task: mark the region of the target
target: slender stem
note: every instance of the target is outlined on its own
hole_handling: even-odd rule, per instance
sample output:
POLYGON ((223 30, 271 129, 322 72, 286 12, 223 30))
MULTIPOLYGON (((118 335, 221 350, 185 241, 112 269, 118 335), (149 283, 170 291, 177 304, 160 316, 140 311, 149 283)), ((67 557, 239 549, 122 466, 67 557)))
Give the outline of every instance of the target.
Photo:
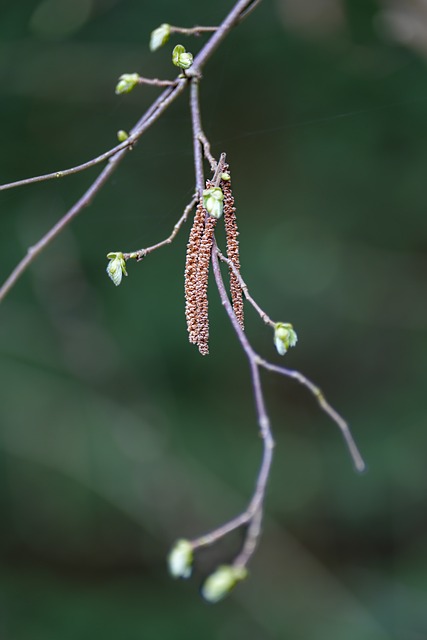
POLYGON ((191 81, 190 96, 190 106, 192 125, 193 146, 195 170, 196 191, 201 199, 205 185, 204 170, 203 165, 202 144, 200 139, 200 135, 202 131, 200 117, 199 94, 199 80, 197 77, 193 77, 191 81))
POLYGON ((342 434, 354 464, 355 468, 358 472, 362 472, 366 470, 366 465, 356 444, 352 435, 348 424, 336 410, 329 404, 320 388, 318 387, 304 375, 298 371, 275 365, 261 358, 258 358, 259 365, 265 369, 296 380, 302 385, 309 389, 309 390, 316 399, 322 410, 336 423, 342 434))
POLYGON ((131 136, 123 142, 93 159, 79 165, 63 170, 58 171, 12 182, 6 184, 0 185, 0 191, 6 190, 52 179, 56 179, 81 172, 107 160, 122 150, 131 147, 135 142, 136 138, 131 136))
POLYGON ((205 157, 210 163, 211 171, 215 171, 216 167, 217 167, 217 163, 214 157, 211 152, 211 147, 208 139, 203 131, 199 131, 198 138, 203 147, 203 153, 205 157))
MULTIPOLYGON (((135 145, 142 133, 139 128, 159 107, 169 96, 169 90, 167 90, 156 99, 131 131, 129 136, 125 141, 96 157, 86 162, 71 168, 16 181, 6 184, 0 185, 0 191, 44 181, 61 178, 70 175, 84 171, 105 161, 119 153, 120 151, 130 149, 135 145)), ((180 94, 185 86, 185 81, 181 80, 182 87, 177 94, 174 94, 174 99, 180 94)), ((179 84, 179 79, 177 79, 172 83, 173 87, 179 84)))
POLYGON ((177 83, 177 79, 170 81, 172 80, 162 80, 155 78, 148 78, 140 76, 139 77, 138 84, 144 84, 156 86, 160 87, 165 86, 175 86, 177 83))
POLYGON ((192 66, 187 71, 188 76, 198 75, 205 63, 211 56, 213 52, 226 37, 231 29, 238 23, 244 14, 245 10, 250 9, 253 3, 251 0, 239 0, 215 32, 195 58, 192 66))
POLYGON ((165 239, 149 247, 140 249, 136 251, 123 253, 124 260, 128 260, 132 258, 137 259, 137 261, 141 261, 145 256, 162 247, 172 243, 172 242, 178 233, 181 227, 186 221, 190 212, 196 205, 199 199, 197 194, 195 194, 190 202, 186 207, 181 217, 175 225, 174 225, 172 233, 165 239))
POLYGON ((236 277, 245 296, 245 297, 257 312, 263 321, 267 324, 274 328, 275 324, 268 315, 258 304, 252 297, 249 293, 248 288, 239 271, 231 260, 225 256, 217 247, 217 253, 220 260, 227 264, 233 273, 236 277))
POLYGON ((260 4, 262 0, 252 0, 252 1, 241 13, 239 17, 239 22, 242 20, 246 19, 249 14, 260 4))
POLYGON ((179 33, 185 35, 198 35, 202 33, 213 32, 217 31, 219 27, 211 26, 213 27, 207 26, 196 26, 192 28, 185 28, 169 25, 170 33, 179 33))

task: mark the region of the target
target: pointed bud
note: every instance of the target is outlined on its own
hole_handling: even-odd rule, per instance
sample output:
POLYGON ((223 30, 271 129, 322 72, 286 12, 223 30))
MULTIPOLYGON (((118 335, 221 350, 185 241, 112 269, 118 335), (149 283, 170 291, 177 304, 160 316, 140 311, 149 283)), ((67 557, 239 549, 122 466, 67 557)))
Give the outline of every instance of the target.
POLYGON ((123 275, 127 276, 126 263, 122 252, 111 252, 107 254, 107 257, 110 261, 107 266, 106 270, 108 275, 115 285, 119 286, 122 280, 123 275))
POLYGON ((191 544, 188 540, 182 539, 176 542, 169 554, 167 560, 170 574, 175 578, 186 578, 190 577, 192 571, 193 557, 193 549, 191 544))
POLYGON ((274 343, 279 355, 285 355, 289 348, 295 346, 297 342, 297 335, 293 328, 292 324, 279 322, 275 324, 274 339, 274 343))
POLYGON ((189 68, 193 63, 193 56, 190 52, 186 52, 185 48, 181 45, 176 45, 172 53, 172 61, 174 65, 185 70, 189 68))
POLYGON ((161 47, 166 44, 170 37, 171 29, 169 24, 164 23, 151 32, 149 48, 153 52, 161 47))
POLYGON ((235 567, 228 565, 223 565, 215 569, 217 570, 208 577, 202 587, 202 595, 204 599, 212 603, 216 603, 225 597, 234 587, 239 582, 246 578, 248 574, 247 570, 243 567, 235 567))
POLYGON ((123 74, 119 77, 119 81, 116 86, 115 93, 118 95, 131 92, 139 82, 140 78, 139 74, 135 73, 130 74, 123 74))
POLYGON ((119 142, 123 142, 129 138, 129 134, 125 131, 123 130, 119 130, 117 133, 117 138, 119 142))
POLYGON ((222 191, 219 187, 212 187, 203 191, 203 205, 209 215, 217 219, 221 217, 223 213, 223 205, 224 195, 222 191))

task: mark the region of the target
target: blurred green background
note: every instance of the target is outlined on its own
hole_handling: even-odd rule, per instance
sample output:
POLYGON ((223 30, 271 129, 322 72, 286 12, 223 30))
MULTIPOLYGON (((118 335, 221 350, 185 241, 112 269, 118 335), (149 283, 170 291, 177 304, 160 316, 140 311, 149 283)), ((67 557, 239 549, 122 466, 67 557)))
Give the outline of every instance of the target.
MULTIPOLYGON (((178 584, 167 576, 165 557, 174 539, 199 535, 243 510, 251 494, 261 455, 247 365, 212 286, 210 299, 211 355, 203 359, 187 341, 184 316, 183 273, 188 227, 171 246, 128 268, 129 276, 117 290, 105 275, 106 252, 145 247, 167 236, 194 191, 188 96, 182 97, 142 139, 94 202, 35 263, 2 304, 0 318, 0 632, 1 640, 183 639, 420 640, 427 638, 427 290, 426 168, 427 164, 427 11, 422 3, 393 0, 266 0, 228 39, 206 67, 202 86, 203 122, 216 154, 226 150, 231 165, 240 229, 242 271, 253 295, 274 319, 294 322, 300 341, 285 361, 317 382, 337 409, 347 417, 370 469, 362 477, 355 474, 339 433, 305 390, 284 379, 262 375, 277 445, 267 501, 263 539, 251 566, 251 577, 215 608, 204 603, 197 592, 204 575, 237 550, 239 535, 198 558, 195 578, 178 584)), ((147 86, 126 97, 113 95, 119 74, 134 71, 153 77, 174 77, 169 50, 180 40, 195 53, 204 40, 175 39, 156 54, 148 53, 149 32, 164 21, 185 26, 218 23, 234 3, 230 0, 212 3, 132 0, 4 0, 0 9, 1 183, 65 168, 92 158, 116 143, 116 130, 129 129, 159 92, 147 86)), ((0 273, 4 279, 29 246, 66 212, 97 174, 97 169, 73 177, 1 193, 0 273)), ((278 363, 270 330, 248 308, 247 335, 262 355, 278 363)))

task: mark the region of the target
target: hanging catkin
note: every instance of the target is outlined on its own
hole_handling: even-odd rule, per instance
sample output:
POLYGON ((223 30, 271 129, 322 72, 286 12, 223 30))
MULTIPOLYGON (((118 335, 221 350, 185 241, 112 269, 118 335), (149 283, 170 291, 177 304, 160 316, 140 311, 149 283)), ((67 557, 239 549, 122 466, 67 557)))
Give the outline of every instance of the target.
POLYGON ((208 281, 210 261, 214 235, 214 231, 217 221, 215 218, 208 216, 205 222, 204 232, 200 243, 199 256, 197 268, 196 286, 197 296, 198 341, 197 341, 199 352, 203 355, 209 354, 209 328, 208 305, 208 281))
POLYGON ((190 343, 198 344, 198 322, 197 299, 197 273, 200 245, 204 229, 205 219, 205 211, 201 200, 196 210, 192 227, 190 233, 187 249, 185 271, 185 312, 190 343))
MULTIPOLYGON (((234 199, 231 187, 231 179, 221 181, 221 186, 224 196, 224 220, 226 232, 227 246, 227 256, 234 266, 237 271, 240 272, 240 268, 239 249, 237 221, 235 213, 234 199)), ((230 290, 234 312, 243 330, 244 328, 244 312, 242 290, 237 277, 231 268, 229 269, 230 277, 230 290)), ((229 168, 226 164, 224 171, 230 176, 229 168)))

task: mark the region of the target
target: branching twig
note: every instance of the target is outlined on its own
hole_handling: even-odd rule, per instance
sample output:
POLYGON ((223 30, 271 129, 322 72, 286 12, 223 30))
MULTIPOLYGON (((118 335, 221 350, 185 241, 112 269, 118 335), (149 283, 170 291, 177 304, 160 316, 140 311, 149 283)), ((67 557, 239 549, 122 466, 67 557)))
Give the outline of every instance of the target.
MULTIPOLYGON (((27 268, 37 257, 85 207, 87 207, 123 159, 128 149, 124 148, 109 160, 109 164, 103 170, 85 193, 69 211, 34 245, 28 249, 26 256, 20 261, 0 289, 0 303, 27 268)), ((184 79, 172 89, 167 89, 152 105, 132 130, 131 135, 138 139, 161 115, 185 88, 186 84, 184 79)))
MULTIPOLYGON (((264 498, 272 461, 274 443, 262 389, 259 370, 260 367, 294 378, 309 389, 318 401, 321 407, 339 427, 344 437, 357 471, 364 470, 364 462, 351 435, 347 424, 327 402, 319 389, 304 376, 298 372, 279 367, 261 358, 252 348, 232 307, 225 288, 219 264, 219 259, 226 262, 236 277, 246 297, 265 322, 275 328, 275 324, 251 297, 247 287, 235 265, 221 253, 215 241, 212 250, 212 261, 215 280, 221 301, 249 362, 257 416, 263 445, 263 456, 253 496, 246 510, 236 517, 215 530, 190 542, 193 549, 212 544, 230 532, 245 525, 247 526, 241 551, 231 565, 236 569, 244 569, 255 550, 260 536, 264 498)), ((199 98, 198 79, 193 79, 190 104, 193 129, 193 139, 196 183, 200 194, 205 182, 204 177, 200 133, 202 129, 199 98)), ((214 178, 218 185, 221 175, 218 169, 214 178)))
MULTIPOLYGON (((126 152, 159 117, 185 89, 189 77, 196 78, 200 76, 201 70, 206 62, 229 32, 238 21, 240 16, 252 3, 248 0, 239 0, 195 58, 192 66, 187 72, 187 77, 178 77, 174 86, 168 88, 157 98, 131 131, 128 139, 117 147, 118 151, 107 152, 107 155, 100 160, 92 161, 79 166, 81 171, 108 158, 109 164, 92 184, 86 192, 78 201, 36 244, 29 248, 26 255, 18 264, 0 288, 0 303, 21 276, 37 257, 86 206, 88 206, 100 189, 106 182, 123 159, 126 152)), ((57 173, 49 174, 47 178, 39 177, 37 181, 57 177, 57 173)), ((31 184, 31 179, 18 182, 21 184, 31 184)), ((9 187, 18 186, 18 183, 10 183, 9 187)), ((71 173, 76 173, 78 169, 73 170, 67 170, 71 173)))
MULTIPOLYGON (((186 281, 186 314, 189 327, 190 341, 197 344, 201 353, 208 354, 207 280, 210 262, 222 304, 248 361, 258 425, 263 445, 262 458, 253 493, 246 509, 236 517, 211 532, 192 541, 181 541, 172 560, 174 575, 188 576, 189 562, 195 549, 215 542, 237 528, 246 527, 241 551, 229 567, 227 591, 245 575, 246 567, 260 539, 265 496, 272 462, 274 442, 262 388, 260 368, 294 379, 307 388, 315 397, 320 407, 339 427, 357 470, 363 472, 365 465, 345 420, 331 407, 318 387, 302 374, 297 371, 276 365, 260 357, 250 343, 243 329, 243 308, 241 291, 266 324, 276 330, 293 326, 273 322, 252 297, 240 271, 234 202, 228 176, 223 172, 226 165, 224 152, 217 161, 212 154, 210 144, 203 130, 201 121, 199 88, 203 66, 232 28, 258 6, 261 0, 238 0, 223 22, 217 27, 196 27, 188 29, 168 26, 170 31, 190 35, 209 32, 213 34, 194 59, 194 63, 173 81, 139 77, 137 82, 166 88, 135 125, 124 142, 94 159, 70 169, 7 184, 0 186, 2 190, 76 173, 108 160, 108 164, 76 203, 27 253, 12 272, 0 289, 0 302, 28 267, 53 239, 90 203, 118 166, 128 151, 189 85, 195 177, 195 194, 167 238, 149 247, 126 253, 112 253, 109 273, 116 285, 120 283, 122 272, 126 274, 125 261, 131 259, 141 260, 150 253, 172 242, 196 205, 196 229, 190 239, 187 252, 186 281), (225 192, 225 210, 230 214, 226 228, 227 239, 234 241, 227 246, 228 258, 219 250, 214 234, 215 225, 222 212, 220 207, 214 214, 209 202, 210 196, 219 198, 215 206, 223 201, 225 192), (224 284, 219 260, 227 264, 232 275, 232 290, 234 310, 224 284), (206 183, 204 172, 204 157, 209 163, 212 176, 206 183), (236 311, 236 295, 240 305, 236 311)), ((214 601, 226 594, 223 573, 218 584, 213 581, 205 591, 205 597, 214 601)))

